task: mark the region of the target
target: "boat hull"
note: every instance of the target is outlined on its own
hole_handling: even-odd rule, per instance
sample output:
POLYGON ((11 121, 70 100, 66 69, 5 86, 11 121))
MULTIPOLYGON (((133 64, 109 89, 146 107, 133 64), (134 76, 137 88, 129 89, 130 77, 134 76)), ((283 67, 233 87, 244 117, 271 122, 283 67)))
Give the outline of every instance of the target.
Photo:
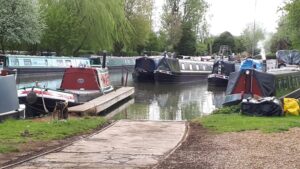
POLYGON ((132 74, 132 76, 134 80, 134 81, 141 82, 154 82, 154 73, 152 72, 142 72, 134 71, 132 74))
POLYGON ((18 95, 19 103, 21 104, 25 104, 26 106, 26 117, 34 117, 50 113, 48 112, 53 112, 57 102, 68 102, 68 107, 69 107, 80 104, 75 100, 75 96, 72 94, 59 91, 36 88, 32 87, 34 88, 29 88, 19 89, 18 91, 18 95))
POLYGON ((228 77, 223 75, 213 74, 212 74, 208 76, 208 84, 214 86, 218 86, 223 87, 227 86, 228 82, 228 77))
POLYGON ((205 80, 206 77, 207 79, 208 73, 173 73, 168 73, 157 71, 154 74, 154 76, 155 82, 160 83, 186 83, 197 82, 205 80))
POLYGON ((41 68, 21 68, 13 67, 9 67, 5 70, 7 70, 9 74, 15 74, 16 72, 15 70, 17 70, 17 73, 19 75, 24 75, 41 74, 49 73, 54 74, 60 74, 62 75, 66 68, 45 68, 47 67, 41 68))

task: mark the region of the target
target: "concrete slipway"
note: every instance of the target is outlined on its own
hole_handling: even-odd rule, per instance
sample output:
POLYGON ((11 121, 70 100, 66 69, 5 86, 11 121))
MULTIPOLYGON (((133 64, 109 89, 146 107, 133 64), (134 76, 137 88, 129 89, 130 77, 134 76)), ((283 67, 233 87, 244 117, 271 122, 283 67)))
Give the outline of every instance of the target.
POLYGON ((136 121, 122 120, 113 124, 104 130, 89 137, 73 143, 73 144, 58 151, 47 154, 26 162, 20 165, 15 167, 20 169, 51 168, 141 168, 154 166, 160 160, 161 160, 182 141, 186 134, 186 123, 182 121, 136 121))

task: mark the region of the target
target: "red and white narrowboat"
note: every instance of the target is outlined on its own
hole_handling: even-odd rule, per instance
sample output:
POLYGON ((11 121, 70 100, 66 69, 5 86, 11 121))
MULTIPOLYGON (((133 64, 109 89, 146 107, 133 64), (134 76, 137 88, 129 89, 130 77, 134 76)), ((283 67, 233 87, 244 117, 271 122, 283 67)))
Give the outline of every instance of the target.
POLYGON ((84 103, 102 95, 113 90, 113 88, 109 80, 109 74, 107 68, 71 68, 66 68, 61 84, 60 89, 56 90, 48 89, 37 87, 23 88, 18 90, 18 96, 20 104, 26 104, 26 112, 27 116, 38 116, 41 114, 46 114, 53 111, 57 102, 61 101, 68 102, 68 107, 84 103))

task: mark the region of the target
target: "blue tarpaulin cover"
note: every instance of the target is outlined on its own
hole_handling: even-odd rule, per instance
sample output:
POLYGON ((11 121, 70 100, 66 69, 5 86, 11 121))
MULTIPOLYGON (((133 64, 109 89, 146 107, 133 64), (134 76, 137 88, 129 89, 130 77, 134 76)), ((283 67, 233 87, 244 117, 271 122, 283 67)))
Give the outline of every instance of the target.
POLYGON ((263 71, 263 65, 261 61, 252 59, 247 59, 245 60, 241 63, 240 70, 249 69, 255 69, 261 71, 263 71))

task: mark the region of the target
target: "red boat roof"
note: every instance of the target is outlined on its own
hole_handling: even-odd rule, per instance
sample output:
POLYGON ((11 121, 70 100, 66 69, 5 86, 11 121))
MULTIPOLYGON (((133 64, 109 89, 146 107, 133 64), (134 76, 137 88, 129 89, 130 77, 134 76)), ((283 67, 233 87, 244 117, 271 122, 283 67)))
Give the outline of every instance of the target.
POLYGON ((99 80, 98 77, 98 73, 96 68, 67 68, 64 73, 60 89, 80 90, 100 90, 99 80))

